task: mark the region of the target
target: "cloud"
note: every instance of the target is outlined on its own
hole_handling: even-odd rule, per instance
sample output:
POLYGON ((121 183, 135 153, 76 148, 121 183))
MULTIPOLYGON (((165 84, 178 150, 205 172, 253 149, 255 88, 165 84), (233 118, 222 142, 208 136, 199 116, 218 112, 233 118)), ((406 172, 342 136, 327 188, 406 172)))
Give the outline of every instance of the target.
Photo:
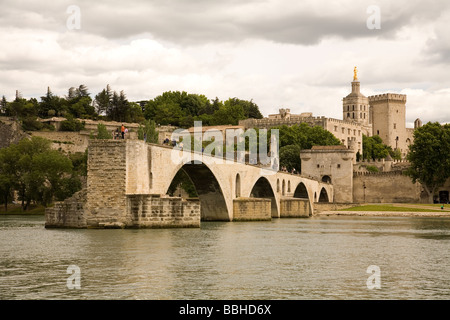
POLYGON ((408 90, 408 117, 417 118, 423 112, 449 122, 450 114, 440 111, 448 96, 445 91, 450 85, 447 71, 450 60, 449 34, 450 3, 443 1, 424 2, 419 0, 401 1, 329 1, 325 0, 293 1, 268 0, 258 1, 225 0, 221 1, 198 0, 110 1, 65 0, 57 1, 22 1, 4 0, 0 15, 0 41, 3 45, 0 51, 0 95, 4 94, 11 99, 18 88, 25 97, 41 97, 49 85, 55 94, 65 95, 69 87, 86 84, 93 96, 110 83, 113 90, 124 90, 130 100, 150 99, 168 90, 183 90, 225 100, 232 96, 255 101, 265 115, 275 112, 282 107, 289 107, 295 112, 313 111, 313 114, 341 118, 341 98, 349 93, 354 65, 358 66, 363 93, 367 95, 408 90), (371 30, 366 27, 367 9, 372 4, 379 5, 381 13, 381 30, 371 30), (71 4, 80 7, 81 30, 69 30, 65 24, 70 15, 66 11, 71 4))

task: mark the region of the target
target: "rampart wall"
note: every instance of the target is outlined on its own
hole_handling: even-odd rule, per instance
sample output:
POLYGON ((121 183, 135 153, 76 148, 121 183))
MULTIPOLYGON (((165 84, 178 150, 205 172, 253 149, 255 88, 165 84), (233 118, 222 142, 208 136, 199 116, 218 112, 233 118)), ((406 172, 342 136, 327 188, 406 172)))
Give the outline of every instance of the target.
POLYGON ((421 202, 422 189, 421 185, 417 183, 413 184, 410 177, 404 175, 402 171, 390 171, 392 172, 364 173, 355 172, 353 176, 353 202, 360 203, 417 203, 421 202))

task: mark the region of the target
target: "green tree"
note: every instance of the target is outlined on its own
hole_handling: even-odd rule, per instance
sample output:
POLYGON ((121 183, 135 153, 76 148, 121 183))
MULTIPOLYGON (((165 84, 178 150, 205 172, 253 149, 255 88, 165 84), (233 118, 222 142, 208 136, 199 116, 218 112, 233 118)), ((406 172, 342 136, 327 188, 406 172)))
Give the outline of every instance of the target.
MULTIPOLYGON (((33 137, 30 139, 23 139, 17 144, 13 144, 6 148, 0 149, 0 189, 8 191, 16 190, 22 203, 22 210, 26 211, 32 201, 36 201, 46 205, 52 201, 55 194, 63 186, 62 181, 70 176, 72 172, 72 163, 66 156, 59 152, 50 148, 51 144, 49 140, 38 137, 33 137)), ((5 198, 6 202, 9 199, 5 198)))
POLYGON ((61 98, 53 94, 49 87, 46 95, 41 97, 41 101, 38 106, 38 116, 42 118, 47 118, 49 115, 49 111, 53 109, 56 114, 57 115, 62 115, 66 110, 67 112, 67 101, 63 98, 61 98))
POLYGON ((66 118, 68 118, 67 119, 61 122, 60 131, 71 131, 75 132, 76 131, 80 131, 84 129, 85 125, 84 126, 84 121, 82 122, 77 119, 74 118, 72 114, 68 114, 66 118))
POLYGON ((280 167, 286 167, 286 168, 290 173, 294 168, 297 172, 301 172, 301 164, 300 153, 301 149, 300 146, 296 145, 286 145, 288 146, 281 147, 279 151, 280 165, 280 167))
POLYGON ((0 194, 2 194, 2 198, 1 200, 4 204, 6 212, 7 210, 8 202, 12 199, 12 195, 17 181, 18 166, 17 162, 18 154, 17 148, 11 148, 9 147, 0 149, 0 194))
POLYGON ((5 114, 6 112, 7 105, 8 103, 6 98, 3 94, 1 101, 0 99, 0 112, 1 114, 5 114))
POLYGON ((193 185, 192 181, 186 172, 182 169, 177 172, 177 173, 172 181, 171 185, 170 185, 167 193, 171 196, 176 196, 175 191, 179 188, 183 189, 191 198, 196 197, 198 197, 198 195, 194 185, 193 185))
POLYGON ((106 88, 96 95, 94 101, 94 106, 96 110, 97 114, 101 115, 106 114, 106 111, 110 109, 110 105, 112 100, 113 93, 111 89, 109 83, 106 88))
POLYGON ((69 88, 68 93, 66 97, 67 105, 68 112, 76 118, 94 118, 97 114, 92 100, 88 91, 88 89, 85 85, 81 85, 77 88, 73 87, 69 88))
POLYGON ((377 135, 369 137, 363 134, 363 156, 362 154, 363 159, 381 160, 385 158, 392 152, 392 148, 384 144, 381 138, 377 135))
POLYGON ((65 186, 65 180, 68 179, 67 175, 72 173, 72 164, 71 160, 56 150, 46 150, 48 151, 36 154, 32 158, 32 170, 30 175, 33 179, 29 187, 36 193, 33 198, 40 201, 45 206, 52 202, 55 194, 65 186))
POLYGON ((414 131, 414 140, 413 144, 409 146, 409 152, 406 159, 410 162, 410 166, 406 173, 411 177, 413 183, 418 182, 422 185, 428 196, 428 201, 432 204, 435 191, 444 184, 446 180, 450 177, 450 124, 441 125, 437 122, 432 123, 430 122, 414 131))
POLYGON ((138 129, 138 139, 143 140, 150 143, 155 143, 155 144, 159 142, 159 134, 157 130, 156 129, 156 125, 155 121, 151 120, 146 120, 143 122, 144 126, 140 125, 138 129))
POLYGON ((100 122, 97 126, 97 134, 96 138, 99 139, 112 139, 112 135, 107 129, 105 125, 101 123, 100 122))

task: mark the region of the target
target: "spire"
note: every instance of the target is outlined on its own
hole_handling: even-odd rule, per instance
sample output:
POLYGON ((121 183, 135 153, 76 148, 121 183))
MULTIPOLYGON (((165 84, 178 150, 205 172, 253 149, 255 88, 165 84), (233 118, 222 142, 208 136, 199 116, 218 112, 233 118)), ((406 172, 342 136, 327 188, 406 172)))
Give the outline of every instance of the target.
POLYGON ((358 81, 357 74, 358 71, 356 65, 354 68, 354 74, 353 81, 358 81))
POLYGON ((358 71, 356 65, 354 68, 354 74, 352 84, 352 94, 360 94, 360 83, 357 77, 357 73, 358 71))

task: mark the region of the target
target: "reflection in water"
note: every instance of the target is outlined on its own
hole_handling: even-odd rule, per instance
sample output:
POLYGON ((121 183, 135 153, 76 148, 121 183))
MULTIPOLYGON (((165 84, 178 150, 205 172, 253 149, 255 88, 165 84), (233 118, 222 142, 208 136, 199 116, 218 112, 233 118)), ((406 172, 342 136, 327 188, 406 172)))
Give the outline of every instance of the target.
POLYGON ((270 222, 203 222, 200 229, 85 230, 44 229, 44 217, 0 216, 0 299, 304 299, 448 299, 450 295, 450 274, 446 271, 450 264, 450 218, 365 217, 314 217, 307 219, 275 219, 270 222), (65 284, 69 276, 66 272, 68 265, 78 265, 81 271, 81 290, 69 290, 65 284), (369 290, 366 285, 369 274, 365 272, 370 265, 379 266, 381 271, 381 289, 369 290))

